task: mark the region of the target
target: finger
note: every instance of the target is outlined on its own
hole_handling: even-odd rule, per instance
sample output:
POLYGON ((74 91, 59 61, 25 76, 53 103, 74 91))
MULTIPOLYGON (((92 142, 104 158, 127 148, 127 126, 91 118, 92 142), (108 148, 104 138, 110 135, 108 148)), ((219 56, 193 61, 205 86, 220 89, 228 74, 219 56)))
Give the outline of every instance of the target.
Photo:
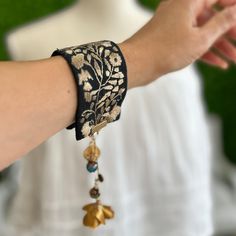
POLYGON ((224 34, 229 31, 232 27, 236 26, 236 5, 233 5, 233 6, 225 8, 225 9, 220 12, 219 12, 214 16, 205 24, 201 27, 201 30, 204 37, 207 41, 209 47, 219 38, 224 34))
POLYGON ((236 27, 233 27, 232 30, 231 28, 227 34, 228 37, 234 40, 236 40, 236 27))
MULTIPOLYGON (((220 0, 218 1, 218 5, 220 5, 222 7, 232 6, 232 5, 236 4, 236 0, 220 0)), ((235 40, 236 40, 236 27, 232 28, 227 34, 227 36, 235 40)))
POLYGON ((203 25, 216 14, 215 13, 212 9, 207 9, 201 12, 201 13, 198 17, 197 22, 199 27, 203 25))
POLYGON ((216 42, 215 46, 214 44, 214 48, 215 48, 224 56, 230 60, 234 61, 235 63, 236 61, 236 49, 234 45, 229 41, 225 38, 223 38, 216 42))
POLYGON ((218 3, 219 5, 223 7, 232 5, 236 4, 236 0, 219 0, 218 3))
POLYGON ((219 67, 223 69, 227 69, 228 67, 228 63, 223 59, 221 57, 210 51, 209 51, 203 55, 199 60, 211 65, 213 65, 219 67))

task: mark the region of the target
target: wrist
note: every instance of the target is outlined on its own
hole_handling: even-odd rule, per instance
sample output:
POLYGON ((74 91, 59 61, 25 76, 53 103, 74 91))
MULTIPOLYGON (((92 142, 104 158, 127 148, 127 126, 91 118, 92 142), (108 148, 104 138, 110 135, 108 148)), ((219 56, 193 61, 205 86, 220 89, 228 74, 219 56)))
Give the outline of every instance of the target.
POLYGON ((162 65, 160 56, 155 53, 154 50, 151 50, 144 46, 144 43, 142 43, 134 42, 130 40, 127 40, 119 44, 119 46, 124 56, 126 62, 128 75, 128 89, 134 88, 135 87, 144 86, 155 80, 164 74, 164 70, 162 68, 161 63, 162 65))

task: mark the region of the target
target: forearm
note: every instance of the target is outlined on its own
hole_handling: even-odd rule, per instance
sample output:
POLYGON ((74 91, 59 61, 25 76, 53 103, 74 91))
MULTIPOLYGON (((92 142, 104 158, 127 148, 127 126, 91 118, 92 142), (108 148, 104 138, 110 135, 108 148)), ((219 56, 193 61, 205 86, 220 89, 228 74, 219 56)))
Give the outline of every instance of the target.
MULTIPOLYGON (((24 62, 0 62, 0 112, 1 116, 0 129, 1 156, 0 161, 0 170, 24 155, 56 133, 74 122, 77 104, 77 91, 75 81, 67 62, 60 56, 50 58, 38 61, 24 62)), ((125 57, 128 71, 128 90, 141 85, 141 77, 147 78, 150 70, 146 66, 146 70, 142 69, 144 61, 139 59, 140 55, 133 54, 131 48, 125 42, 119 45, 125 57)))
POLYGON ((0 169, 5 167, 15 160, 19 158, 59 131, 73 122, 76 109, 76 87, 70 70, 63 58, 58 57, 32 62, 0 62, 0 112, 1 116, 0 129, 1 158, 0 159, 0 169))
MULTIPOLYGON (((211 64, 224 67, 224 61, 219 55, 215 54, 210 50, 213 46, 220 50, 228 58, 235 61, 236 57, 236 49, 229 40, 220 45, 214 42, 226 35, 236 40, 236 36, 232 32, 236 32, 236 0, 231 1, 235 4, 233 7, 226 1, 221 1, 225 9, 202 22, 198 22, 201 15, 204 16, 209 12, 209 8, 204 5, 204 0, 198 1, 193 0, 179 1, 163 1, 150 21, 130 38, 120 44, 119 45, 126 61, 128 76, 128 89, 148 84, 164 74, 183 68, 198 59, 201 58, 211 64), (231 48, 231 51, 224 49, 231 48)), ((77 105, 77 91, 75 82, 70 69, 65 60, 60 55, 52 58, 33 62, 4 62, 0 63, 0 140, 1 157, 0 158, 0 169, 5 167, 31 150, 50 137, 69 125, 74 122, 77 105)))

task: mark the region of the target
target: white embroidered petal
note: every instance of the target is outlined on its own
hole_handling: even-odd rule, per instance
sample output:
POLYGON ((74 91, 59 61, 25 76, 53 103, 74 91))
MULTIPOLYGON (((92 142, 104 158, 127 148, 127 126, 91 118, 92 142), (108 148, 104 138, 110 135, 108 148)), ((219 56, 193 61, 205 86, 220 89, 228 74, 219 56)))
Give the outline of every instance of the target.
POLYGON ((91 91, 92 87, 90 83, 89 82, 85 82, 84 85, 83 89, 86 91, 91 91))
POLYGON ((72 64, 78 69, 82 68, 84 64, 84 55, 80 53, 72 57, 72 64))
POLYGON ((90 80, 91 76, 90 74, 87 70, 83 70, 82 68, 81 73, 79 73, 79 84, 81 85, 84 83, 82 82, 87 82, 89 78, 90 80))
POLYGON ((86 102, 91 102, 92 98, 92 97, 90 93, 91 92, 84 92, 84 97, 86 102))
POLYGON ((84 123, 84 124, 81 131, 84 137, 88 136, 90 133, 92 127, 90 127, 89 122, 88 122, 84 123))

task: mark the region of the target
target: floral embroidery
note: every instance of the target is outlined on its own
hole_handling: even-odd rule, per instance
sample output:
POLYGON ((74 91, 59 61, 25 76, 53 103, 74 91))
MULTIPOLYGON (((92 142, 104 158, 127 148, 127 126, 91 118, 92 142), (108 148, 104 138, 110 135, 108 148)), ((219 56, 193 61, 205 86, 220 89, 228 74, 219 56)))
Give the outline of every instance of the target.
POLYGON ((82 82, 85 82, 92 78, 88 71, 86 71, 82 69, 81 70, 81 74, 80 72, 78 78, 79 76, 79 83, 80 85, 84 83, 82 82))
POLYGON ((84 137, 85 135, 85 137, 89 135, 91 131, 91 126, 90 128, 89 122, 85 122, 82 128, 82 133, 84 137))
POLYGON ((78 96, 79 102, 76 114, 76 122, 73 124, 67 127, 67 129, 76 128, 76 139, 78 140, 91 135, 95 132, 97 132, 108 123, 112 122, 120 118, 121 109, 121 105, 125 97, 127 90, 127 70, 125 60, 122 53, 117 44, 111 41, 104 40, 76 46, 68 47, 60 50, 56 50, 51 56, 59 55, 63 56, 68 62, 71 68, 78 86, 78 96))
POLYGON ((121 58, 118 53, 111 53, 109 59, 110 63, 114 66, 120 66, 122 62, 121 58))
POLYGON ((82 54, 78 54, 72 57, 72 64, 78 69, 82 68, 84 64, 84 55, 82 54))

